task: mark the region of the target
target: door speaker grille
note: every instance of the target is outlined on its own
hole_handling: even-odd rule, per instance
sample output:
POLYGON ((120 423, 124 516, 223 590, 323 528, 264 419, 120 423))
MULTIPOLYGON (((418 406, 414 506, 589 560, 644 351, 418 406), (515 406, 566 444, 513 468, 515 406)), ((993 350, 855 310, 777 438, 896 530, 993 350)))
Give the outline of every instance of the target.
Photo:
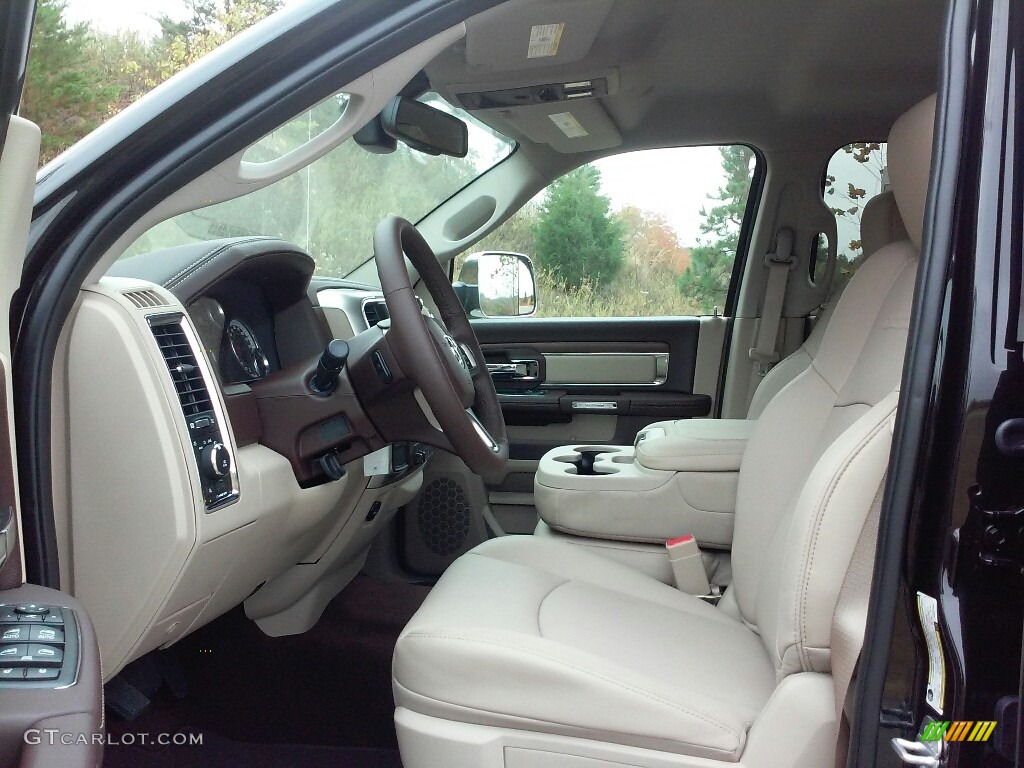
POLYGON ((431 482, 422 493, 418 503, 417 521, 421 538, 429 550, 440 556, 448 556, 459 550, 463 546, 470 531, 470 506, 463 488, 456 482, 447 478, 438 478, 431 482))

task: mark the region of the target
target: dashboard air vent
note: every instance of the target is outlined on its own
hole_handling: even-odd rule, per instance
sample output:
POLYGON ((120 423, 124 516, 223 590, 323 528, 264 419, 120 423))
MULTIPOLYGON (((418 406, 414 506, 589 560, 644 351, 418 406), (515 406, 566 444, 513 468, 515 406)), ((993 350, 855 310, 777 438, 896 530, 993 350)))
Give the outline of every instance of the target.
POLYGON ((167 302, 156 292, 152 290, 145 289, 143 290, 127 291, 123 295, 137 307, 142 309, 168 306, 167 302))
POLYGON ((183 412, 187 419, 212 410, 212 401, 204 379, 190 344, 183 330, 180 320, 152 325, 152 331, 171 375, 183 412))
POLYGON ((388 319, 389 315, 386 303, 383 299, 374 299, 366 301, 363 305, 363 310, 364 316, 369 327, 375 327, 381 320, 388 319))

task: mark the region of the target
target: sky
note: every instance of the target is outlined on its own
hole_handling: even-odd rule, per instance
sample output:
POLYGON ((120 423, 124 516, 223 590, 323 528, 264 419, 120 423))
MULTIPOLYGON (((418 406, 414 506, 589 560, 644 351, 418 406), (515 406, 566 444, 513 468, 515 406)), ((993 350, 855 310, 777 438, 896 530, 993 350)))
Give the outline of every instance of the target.
POLYGON ((134 30, 150 37, 159 33, 159 27, 153 18, 165 13, 174 18, 185 17, 185 4, 180 0, 67 0, 67 18, 74 22, 87 22, 104 31, 111 32, 127 29, 134 30))

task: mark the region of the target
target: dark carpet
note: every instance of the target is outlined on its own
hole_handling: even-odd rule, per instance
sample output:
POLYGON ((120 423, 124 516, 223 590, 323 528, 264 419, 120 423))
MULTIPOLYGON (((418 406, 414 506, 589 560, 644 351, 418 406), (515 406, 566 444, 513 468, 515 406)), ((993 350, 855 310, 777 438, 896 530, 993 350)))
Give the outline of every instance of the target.
POLYGON ((172 648, 184 671, 189 693, 181 701, 162 689, 149 710, 129 724, 111 718, 107 728, 112 734, 193 732, 205 735, 203 747, 172 747, 108 746, 105 764, 116 766, 153 766, 200 765, 257 767, 298 765, 367 768, 399 766, 393 720, 390 664, 397 636, 430 590, 426 586, 386 583, 361 575, 332 602, 317 625, 306 634, 276 638, 267 637, 238 608, 189 636, 172 648))
POLYGON ((208 733, 203 733, 203 744, 195 746, 142 747, 138 746, 108 746, 105 752, 103 768, 190 768, 194 766, 215 766, 219 768, 402 768, 397 750, 371 749, 322 746, 248 743, 233 741, 208 733))

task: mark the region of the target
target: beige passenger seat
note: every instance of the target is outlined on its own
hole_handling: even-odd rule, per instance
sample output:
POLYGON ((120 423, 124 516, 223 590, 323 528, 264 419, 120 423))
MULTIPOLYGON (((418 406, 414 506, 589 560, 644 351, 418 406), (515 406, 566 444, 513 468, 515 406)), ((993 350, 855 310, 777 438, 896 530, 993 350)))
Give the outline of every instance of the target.
MULTIPOLYGON (((818 316, 811 332, 800 348, 782 360, 772 368, 757 386, 748 408, 747 419, 755 419, 759 417, 768 403, 790 382, 806 369, 817 352, 834 309, 842 293, 841 289, 831 295, 818 316)), ((864 256, 862 263, 886 245, 908 239, 908 235, 899 212, 893 191, 884 191, 871 199, 864 207, 861 220, 861 239, 864 256)))

